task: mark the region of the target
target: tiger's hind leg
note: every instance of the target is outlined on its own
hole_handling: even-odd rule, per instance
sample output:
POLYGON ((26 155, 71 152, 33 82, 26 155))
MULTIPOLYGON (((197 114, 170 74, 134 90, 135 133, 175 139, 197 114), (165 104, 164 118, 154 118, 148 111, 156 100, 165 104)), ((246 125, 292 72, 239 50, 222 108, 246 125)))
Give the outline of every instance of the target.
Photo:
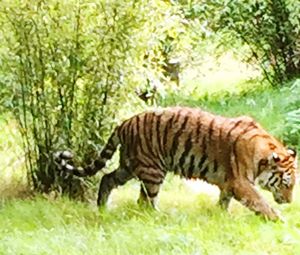
POLYGON ((141 182, 140 197, 139 195, 138 203, 140 204, 144 203, 149 204, 155 209, 158 210, 157 205, 158 195, 161 185, 163 182, 165 177, 165 173, 162 170, 149 167, 149 168, 142 167, 137 169, 137 175, 141 182))
POLYGON ((118 186, 125 184, 128 181, 133 178, 133 177, 132 173, 127 170, 123 168, 119 168, 114 171, 106 175, 105 174, 101 180, 101 181, 98 194, 97 205, 100 207, 105 205, 107 201, 108 197, 112 190, 118 186))
POLYGON ((230 202, 233 197, 233 193, 232 192, 224 191, 226 190, 221 190, 219 198, 219 202, 218 203, 221 207, 222 209, 227 210, 229 206, 230 202))
POLYGON ((158 195, 160 188, 161 184, 148 183, 142 182, 141 185, 140 195, 138 201, 139 204, 150 204, 155 210, 159 210, 157 206, 158 200, 158 195))

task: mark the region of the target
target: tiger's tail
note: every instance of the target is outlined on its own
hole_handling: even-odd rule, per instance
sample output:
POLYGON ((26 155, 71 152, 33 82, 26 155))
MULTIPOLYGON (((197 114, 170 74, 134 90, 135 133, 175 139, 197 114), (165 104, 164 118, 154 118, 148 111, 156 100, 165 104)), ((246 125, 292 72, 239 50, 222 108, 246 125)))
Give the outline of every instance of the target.
POLYGON ((87 166, 83 168, 84 167, 76 167, 70 162, 74 156, 68 151, 59 152, 55 157, 56 157, 55 161, 60 165, 60 168, 68 172, 70 172, 77 176, 81 177, 92 176, 94 175, 104 167, 105 167, 107 161, 111 159, 119 144, 120 144, 120 140, 118 134, 118 127, 117 127, 112 134, 108 140, 108 141, 102 150, 93 162, 87 166))

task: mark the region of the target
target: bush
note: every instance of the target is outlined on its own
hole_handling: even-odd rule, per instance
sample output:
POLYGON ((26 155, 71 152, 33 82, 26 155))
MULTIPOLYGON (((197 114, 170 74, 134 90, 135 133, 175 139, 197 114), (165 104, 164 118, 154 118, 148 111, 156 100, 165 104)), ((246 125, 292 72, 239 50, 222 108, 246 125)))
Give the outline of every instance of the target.
POLYGON ((300 92, 300 81, 299 79, 294 82, 294 83, 291 88, 289 88, 291 92, 291 95, 289 99, 289 104, 287 109, 287 113, 285 117, 284 124, 285 135, 284 135, 286 142, 294 146, 297 146, 299 150, 300 148, 300 100, 299 96, 300 92))
MULTIPOLYGON (((51 156, 56 150, 68 148, 77 152, 78 159, 88 164, 88 160, 101 147, 112 127, 127 108, 126 104, 130 101, 132 112, 140 103, 134 93, 135 86, 146 83, 148 65, 143 66, 145 52, 152 53, 160 42, 160 34, 164 35, 167 30, 176 29, 179 21, 176 17, 166 26, 161 25, 166 22, 164 12, 169 6, 160 2, 128 1, 108 1, 104 0, 95 2, 86 1, 64 0, 37 1, 33 0, 23 1, 2 1, 0 12, 1 37, 5 43, 0 46, 0 61, 3 65, 0 83, 9 97, 5 98, 10 102, 6 105, 12 110, 18 122, 23 138, 29 180, 35 189, 44 192, 59 189, 72 195, 83 194, 84 186, 81 181, 70 176, 61 176, 57 172, 51 156), (158 35, 158 39, 151 36, 154 30, 158 35)), ((155 72, 154 66, 149 72, 155 72)))
POLYGON ((250 59, 254 60, 258 62, 265 76, 271 84, 277 85, 300 75, 300 60, 299 56, 300 50, 300 15, 299 17, 300 7, 297 1, 283 0, 270 0, 242 1, 234 0, 229 2, 219 1, 220 18, 218 22, 217 29, 224 31, 228 31, 236 39, 240 40, 250 48, 251 54, 250 59))
POLYGON ((265 78, 274 86, 285 84, 284 82, 299 76, 300 74, 300 29, 300 7, 299 2, 290 0, 232 0, 228 1, 220 0, 214 1, 180 0, 179 3, 182 7, 186 19, 191 20, 196 24, 195 31, 199 37, 206 38, 212 38, 219 46, 220 50, 236 48, 238 53, 243 55, 244 61, 253 63, 259 66, 265 78))

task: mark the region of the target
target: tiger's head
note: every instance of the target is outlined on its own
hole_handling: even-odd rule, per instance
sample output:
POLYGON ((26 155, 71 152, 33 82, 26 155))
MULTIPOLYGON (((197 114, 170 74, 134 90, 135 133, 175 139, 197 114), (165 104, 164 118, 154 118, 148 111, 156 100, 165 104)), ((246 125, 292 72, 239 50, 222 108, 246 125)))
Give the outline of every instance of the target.
POLYGON ((292 202, 293 194, 293 189, 295 185, 296 181, 297 160, 296 155, 296 151, 292 149, 285 149, 284 153, 280 153, 272 152, 267 159, 261 160, 260 165, 260 170, 261 174, 257 178, 259 185, 264 189, 272 192, 275 201, 280 204, 284 203, 288 203, 292 202))

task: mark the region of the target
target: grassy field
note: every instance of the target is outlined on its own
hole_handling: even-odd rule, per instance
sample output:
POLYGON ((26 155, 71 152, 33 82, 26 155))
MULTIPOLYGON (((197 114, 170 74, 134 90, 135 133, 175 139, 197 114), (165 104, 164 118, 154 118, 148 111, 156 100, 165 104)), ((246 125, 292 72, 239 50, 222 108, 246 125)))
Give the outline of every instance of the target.
MULTIPOLYGON (((160 195, 159 212, 137 206, 135 202, 139 192, 139 183, 133 181, 119 188, 112 193, 107 209, 99 212, 94 203, 83 203, 71 201, 66 198, 55 198, 39 195, 24 199, 2 199, 0 206, 0 254, 116 254, 222 254, 300 254, 300 191, 298 187, 295 192, 296 198, 291 205, 276 205, 269 193, 263 193, 273 206, 281 211, 286 220, 286 223, 272 222, 267 222, 258 217, 235 201, 231 204, 229 213, 221 210, 216 204, 218 197, 218 189, 204 183, 187 182, 173 176, 169 176, 160 195)), ((201 95, 195 92, 185 95, 179 92, 165 98, 160 105, 183 105, 198 106, 223 115, 232 116, 243 114, 251 115, 261 122, 270 132, 280 137, 285 137, 285 115, 297 101, 300 93, 300 86, 278 90, 268 88, 262 89, 250 89, 248 83, 248 89, 231 92, 222 91, 211 94, 205 93, 201 95)), ((22 156, 19 156, 20 148, 14 148, 14 143, 19 137, 11 137, 10 133, 2 131, 0 139, 2 145, 1 160, 1 165, 10 166, 10 170, 1 171, 1 186, 14 187, 10 190, 18 189, 12 185, 13 181, 4 182, 8 179, 13 180, 10 173, 20 168, 12 163, 13 158, 22 161, 22 156)), ((0 121, 2 130, 7 130, 9 123, 0 121)), ((1 194, 5 193, 2 187, 1 194)))
POLYGON ((292 205, 279 207, 286 219, 286 223, 280 223, 266 222, 253 214, 234 201, 231 206, 229 213, 222 211, 216 204, 217 197, 216 193, 210 194, 193 192, 190 186, 175 178, 169 181, 160 194, 160 212, 136 206, 135 200, 138 194, 138 185, 134 182, 113 192, 109 206, 107 210, 99 212, 94 205, 76 202, 63 198, 53 200, 38 196, 33 199, 21 200, 12 200, 2 203, 0 211, 0 254, 121 254, 216 254, 300 254, 300 202, 298 198, 292 205))

